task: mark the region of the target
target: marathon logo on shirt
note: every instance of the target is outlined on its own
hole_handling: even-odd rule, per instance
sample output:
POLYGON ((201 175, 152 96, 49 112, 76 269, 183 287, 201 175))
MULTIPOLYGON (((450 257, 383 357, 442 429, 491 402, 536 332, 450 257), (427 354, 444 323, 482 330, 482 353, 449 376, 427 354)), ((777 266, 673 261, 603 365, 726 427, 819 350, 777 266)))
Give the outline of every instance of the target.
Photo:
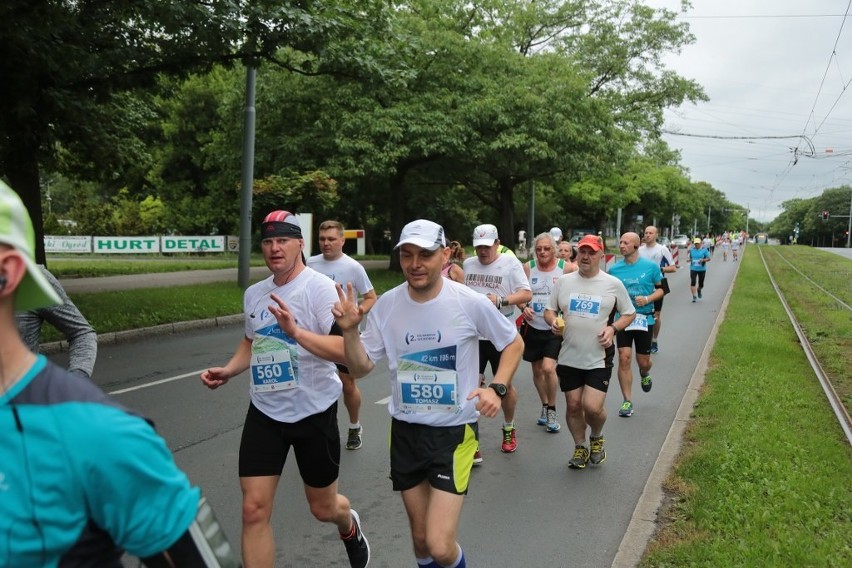
POLYGON ((502 285, 503 277, 502 275, 489 275, 472 273, 466 275, 466 284, 470 286, 477 286, 483 288, 498 288, 502 285))
POLYGON ((437 343, 441 342, 442 335, 440 330, 435 331, 437 332, 431 333, 421 333, 415 334, 408 331, 405 335, 405 343, 409 345, 416 342, 425 341, 432 341, 437 343))

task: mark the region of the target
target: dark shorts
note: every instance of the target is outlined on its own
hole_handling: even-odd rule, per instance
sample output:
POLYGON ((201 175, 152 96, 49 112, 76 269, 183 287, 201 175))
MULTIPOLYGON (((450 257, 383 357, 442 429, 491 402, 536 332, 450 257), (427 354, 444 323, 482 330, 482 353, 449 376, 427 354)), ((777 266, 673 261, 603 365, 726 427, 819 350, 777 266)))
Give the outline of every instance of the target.
POLYGON ((608 389, 612 371, 611 367, 584 370, 564 365, 557 365, 556 372, 559 379, 559 384, 561 392, 566 392, 587 386, 606 393, 608 389))
POLYGON ((698 287, 703 288, 705 279, 706 271, 696 271, 690 270, 690 278, 691 286, 696 286, 696 279, 698 282, 698 287))
POLYGON ((523 356, 523 361, 532 362, 538 361, 546 357, 557 360, 561 346, 562 338, 549 330, 539 330, 525 323, 523 323, 520 332, 525 344, 523 356))
POLYGON ((653 331, 654 325, 649 325, 647 330, 633 330, 627 331, 623 330, 619 332, 616 337, 617 345, 618 349, 625 348, 633 348, 634 344, 636 354, 649 355, 653 338, 653 331))
POLYGON ((248 477, 281 475, 289 450, 293 447, 301 478, 308 487, 325 488, 338 479, 340 458, 340 437, 337 420, 337 401, 326 410, 293 423, 280 422, 267 416, 250 403, 242 435, 239 453, 239 477, 248 477))
POLYGON ((654 311, 658 313, 659 312, 661 311, 663 304, 664 297, 658 300, 654 301, 654 311))
POLYGON ((393 490, 400 491, 410 489, 427 480, 432 488, 459 495, 467 494, 474 455, 478 446, 478 423, 473 423, 456 426, 441 427, 410 423, 393 418, 391 424, 390 461, 393 490))
POLYGON ((501 354, 491 342, 486 340, 479 340, 479 373, 483 375, 489 363, 491 365, 492 373, 496 374, 499 365, 499 361, 501 354))

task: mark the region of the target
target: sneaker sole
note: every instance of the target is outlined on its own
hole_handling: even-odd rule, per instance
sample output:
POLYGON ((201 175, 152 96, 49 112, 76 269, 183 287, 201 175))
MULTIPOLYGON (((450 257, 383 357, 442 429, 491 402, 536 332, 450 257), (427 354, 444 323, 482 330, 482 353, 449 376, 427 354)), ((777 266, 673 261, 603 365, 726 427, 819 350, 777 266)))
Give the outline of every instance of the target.
POLYGON ((558 424, 557 424, 553 426, 548 425, 546 429, 547 433, 558 433, 562 427, 558 424))
POLYGON ((570 462, 569 463, 568 465, 570 469, 576 469, 580 470, 586 468, 586 464, 581 465, 570 462))
POLYGON ((346 447, 347 450, 357 450, 361 448, 363 444, 361 443, 363 442, 359 442, 357 445, 353 445, 347 444, 346 447))
POLYGON ((643 384, 641 384, 641 389, 642 387, 643 392, 650 392, 652 389, 652 382, 649 382, 647 385, 643 384))
POLYGON ((606 454, 604 451, 602 458, 598 461, 593 460, 595 459, 590 458, 590 463, 593 465, 599 465, 605 462, 606 460, 606 454))
POLYGON ((516 451, 517 447, 516 447, 509 449, 508 449, 501 447, 501 452, 506 453, 513 453, 516 451))
POLYGON ((619 412, 619 416, 622 417, 630 417, 633 415, 633 411, 632 410, 628 413, 625 413, 619 412))

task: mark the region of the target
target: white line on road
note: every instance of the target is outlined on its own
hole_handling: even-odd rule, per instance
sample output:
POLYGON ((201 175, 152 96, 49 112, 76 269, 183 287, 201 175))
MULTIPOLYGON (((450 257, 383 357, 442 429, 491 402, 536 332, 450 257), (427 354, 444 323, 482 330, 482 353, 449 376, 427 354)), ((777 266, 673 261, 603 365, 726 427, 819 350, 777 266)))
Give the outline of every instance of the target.
POLYGON ((143 389, 186 378, 199 375, 207 369, 202 369, 200 370, 171 377, 129 388, 112 391, 107 394, 116 395, 143 389))

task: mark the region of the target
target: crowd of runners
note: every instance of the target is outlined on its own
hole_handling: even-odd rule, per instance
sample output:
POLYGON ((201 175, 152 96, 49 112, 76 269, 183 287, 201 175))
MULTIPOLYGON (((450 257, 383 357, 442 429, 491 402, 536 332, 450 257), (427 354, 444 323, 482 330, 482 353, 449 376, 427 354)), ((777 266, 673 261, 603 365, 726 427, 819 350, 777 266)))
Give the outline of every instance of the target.
MULTIPOLYGON (((474 253, 468 257, 461 242, 448 240, 441 225, 421 218, 404 226, 396 245, 405 282, 378 297, 363 267, 344 253, 344 226, 332 219, 319 225, 319 254, 305 259, 303 236, 297 217, 286 211, 272 211, 261 222, 261 248, 270 276, 247 289, 244 295, 244 334, 228 362, 202 372, 201 383, 216 390, 244 371, 250 371, 250 399, 239 449, 239 482, 242 493, 242 559, 246 566, 272 567, 277 557, 271 522, 278 484, 291 447, 313 517, 336 528, 351 567, 365 568, 372 554, 358 515, 348 499, 337 491, 342 447, 355 452, 366 443, 388 443, 365 434, 360 421, 361 394, 356 382, 387 358, 390 376, 390 479, 408 514, 415 565, 426 568, 466 566, 465 554, 456 537, 473 467, 483 465, 488 451, 479 444, 480 417, 502 417, 500 451, 511 455, 518 449, 520 427, 558 435, 566 425, 566 466, 579 470, 605 463, 606 396, 614 367, 623 401, 617 416, 633 416, 634 359, 642 392, 652 390, 652 355, 658 352, 664 297, 670 290, 666 276, 679 268, 671 250, 657 242, 657 228, 625 233, 618 240, 620 259, 604 271, 606 247, 602 237, 588 233, 572 246, 557 226, 532 238, 531 259, 522 261, 500 241, 498 229, 489 223, 475 227, 470 239, 474 253), (541 412, 535 416, 516 417, 517 390, 529 387, 512 383, 521 361, 529 362, 541 412), (341 443, 336 413, 341 398, 348 417, 345 445, 341 443)), ((216 566, 199 559, 198 525, 204 501, 171 459, 163 443, 146 422, 105 401, 89 382, 90 360, 73 376, 32 355, 18 340, 0 358, 3 411, 10 410, 7 433, 30 431, 29 382, 48 392, 58 380, 75 386, 60 396, 88 402, 83 412, 105 412, 102 435, 158 455, 163 470, 154 476, 132 452, 122 466, 141 481, 139 496, 152 519, 176 505, 169 522, 124 530, 122 518, 106 519, 93 536, 87 514, 75 515, 76 525, 54 526, 23 497, 2 514, 14 526, 35 526, 31 539, 0 545, 2 557, 51 565, 83 559, 103 561, 118 544, 154 565, 216 566), (105 547, 92 557, 91 538, 99 538, 105 547)), ((6 334, 13 327, 13 313, 63 304, 61 292, 52 289, 50 278, 31 263, 31 245, 20 237, 32 229, 22 226, 13 235, 0 235, 0 325, 6 334)), ((686 252, 693 303, 701 299, 708 264, 717 248, 737 261, 742 235, 726 234, 706 239, 696 238, 686 252)), ((69 492, 59 497, 56 514, 68 515, 83 497, 69 492)), ((32 492, 63 484, 61 478, 28 480, 32 492)), ((8 190, 3 196, 17 216, 21 207, 8 190)), ((56 439, 39 440, 35 430, 29 444, 56 445, 56 439)), ((4 479, 23 484, 31 469, 4 479)), ((65 408, 37 403, 58 414, 65 408)))

